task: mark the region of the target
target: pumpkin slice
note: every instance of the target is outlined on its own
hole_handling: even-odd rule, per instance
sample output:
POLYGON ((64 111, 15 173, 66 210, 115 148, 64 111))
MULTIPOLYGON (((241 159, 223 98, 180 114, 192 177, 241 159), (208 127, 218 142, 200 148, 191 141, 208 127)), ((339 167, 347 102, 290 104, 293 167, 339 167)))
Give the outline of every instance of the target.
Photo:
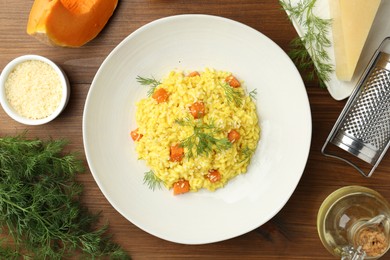
POLYGON ((35 0, 31 9, 27 26, 27 33, 49 44, 66 47, 80 47, 96 37, 104 27, 116 8, 118 0, 35 0))

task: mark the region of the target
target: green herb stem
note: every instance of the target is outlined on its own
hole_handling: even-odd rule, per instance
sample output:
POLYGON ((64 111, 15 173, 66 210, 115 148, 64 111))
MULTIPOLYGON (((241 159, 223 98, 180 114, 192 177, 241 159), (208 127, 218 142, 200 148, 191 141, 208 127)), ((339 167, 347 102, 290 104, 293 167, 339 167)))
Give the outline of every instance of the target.
POLYGON ((249 96, 253 99, 256 100, 257 98, 257 89, 253 89, 253 90, 249 92, 249 96))
POLYGON ((222 82, 224 83, 220 83, 220 85, 224 90, 227 101, 230 103, 234 102, 236 105, 237 106, 241 106, 243 102, 243 98, 241 93, 230 86, 227 82, 222 82))
POLYGON ((187 118, 180 120, 176 120, 176 124, 177 123, 182 126, 189 126, 193 128, 193 134, 180 142, 181 146, 187 149, 186 157, 191 159, 194 155, 194 147, 197 156, 202 155, 208 156, 215 148, 218 151, 229 149, 232 145, 228 138, 223 138, 219 139, 214 136, 221 132, 213 123, 209 124, 204 123, 200 120, 192 120, 187 118))
POLYGON ((0 138, 0 218, 1 234, 6 235, 11 242, 8 246, 8 240, 0 240, 0 259, 62 259, 73 254, 82 254, 90 258, 105 257, 112 259, 129 259, 128 255, 116 244, 111 241, 106 233, 107 225, 97 229, 93 228, 100 214, 91 214, 78 200, 82 192, 82 186, 75 181, 76 175, 84 170, 82 161, 78 160, 75 154, 64 154, 63 149, 66 144, 65 140, 28 140, 21 136, 0 138))
POLYGON ((301 0, 295 5, 292 4, 290 0, 279 0, 281 5, 289 14, 290 20, 295 20, 303 29, 303 35, 292 40, 291 45, 292 49, 289 53, 289 55, 296 64, 299 69, 307 72, 307 79, 312 80, 316 75, 320 81, 320 86, 325 88, 325 82, 330 81, 330 75, 334 70, 333 66, 330 62, 330 58, 327 52, 326 48, 331 47, 331 43, 328 37, 328 35, 331 25, 331 19, 325 19, 316 15, 313 10, 315 7, 317 0, 301 0))
POLYGON ((152 170, 145 172, 144 177, 144 185, 145 183, 148 187, 150 189, 154 191, 156 188, 161 189, 162 180, 158 178, 152 170))
POLYGON ((150 97, 154 92, 156 88, 157 87, 162 84, 160 83, 162 82, 158 81, 152 77, 150 78, 146 78, 139 76, 136 77, 137 82, 144 86, 147 86, 151 88, 148 91, 148 97, 150 97))

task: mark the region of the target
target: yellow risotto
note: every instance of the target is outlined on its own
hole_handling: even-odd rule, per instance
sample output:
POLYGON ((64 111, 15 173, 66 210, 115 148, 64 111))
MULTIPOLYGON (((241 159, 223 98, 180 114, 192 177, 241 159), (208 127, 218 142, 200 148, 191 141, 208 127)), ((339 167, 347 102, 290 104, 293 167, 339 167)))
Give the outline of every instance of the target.
POLYGON ((206 69, 204 71, 187 73, 180 71, 173 71, 165 78, 160 81, 138 77, 138 81, 145 85, 152 85, 150 95, 137 103, 136 117, 137 129, 133 129, 131 136, 136 144, 136 150, 140 159, 145 160, 151 171, 145 174, 145 182, 151 187, 159 183, 163 184, 169 189, 173 189, 174 195, 205 188, 211 191, 224 186, 231 179, 238 175, 246 172, 252 156, 256 149, 260 136, 260 129, 255 104, 252 99, 253 92, 247 93, 242 82, 229 72, 206 69))

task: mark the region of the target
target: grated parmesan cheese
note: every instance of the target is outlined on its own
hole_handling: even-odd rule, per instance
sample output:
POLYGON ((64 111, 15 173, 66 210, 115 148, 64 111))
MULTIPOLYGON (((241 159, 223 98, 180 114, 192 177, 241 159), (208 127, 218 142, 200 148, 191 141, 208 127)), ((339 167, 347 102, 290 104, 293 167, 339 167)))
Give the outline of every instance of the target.
POLYGON ((9 75, 5 83, 5 90, 7 101, 20 116, 31 119, 40 119, 48 117, 56 110, 60 103, 62 98, 62 86, 60 77, 54 69, 48 64, 42 61, 36 60, 28 60, 17 65, 9 75))

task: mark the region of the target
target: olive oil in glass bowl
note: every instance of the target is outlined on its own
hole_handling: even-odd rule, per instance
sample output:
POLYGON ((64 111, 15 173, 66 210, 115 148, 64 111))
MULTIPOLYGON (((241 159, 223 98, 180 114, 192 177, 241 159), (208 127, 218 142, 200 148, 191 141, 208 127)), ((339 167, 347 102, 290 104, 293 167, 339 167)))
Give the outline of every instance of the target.
POLYGON ((390 206, 384 197, 374 190, 365 187, 357 186, 348 186, 336 190, 325 199, 320 208, 317 217, 317 227, 319 236, 325 248, 337 258, 354 260, 365 259, 377 259, 384 255, 389 248, 390 228, 390 206))

